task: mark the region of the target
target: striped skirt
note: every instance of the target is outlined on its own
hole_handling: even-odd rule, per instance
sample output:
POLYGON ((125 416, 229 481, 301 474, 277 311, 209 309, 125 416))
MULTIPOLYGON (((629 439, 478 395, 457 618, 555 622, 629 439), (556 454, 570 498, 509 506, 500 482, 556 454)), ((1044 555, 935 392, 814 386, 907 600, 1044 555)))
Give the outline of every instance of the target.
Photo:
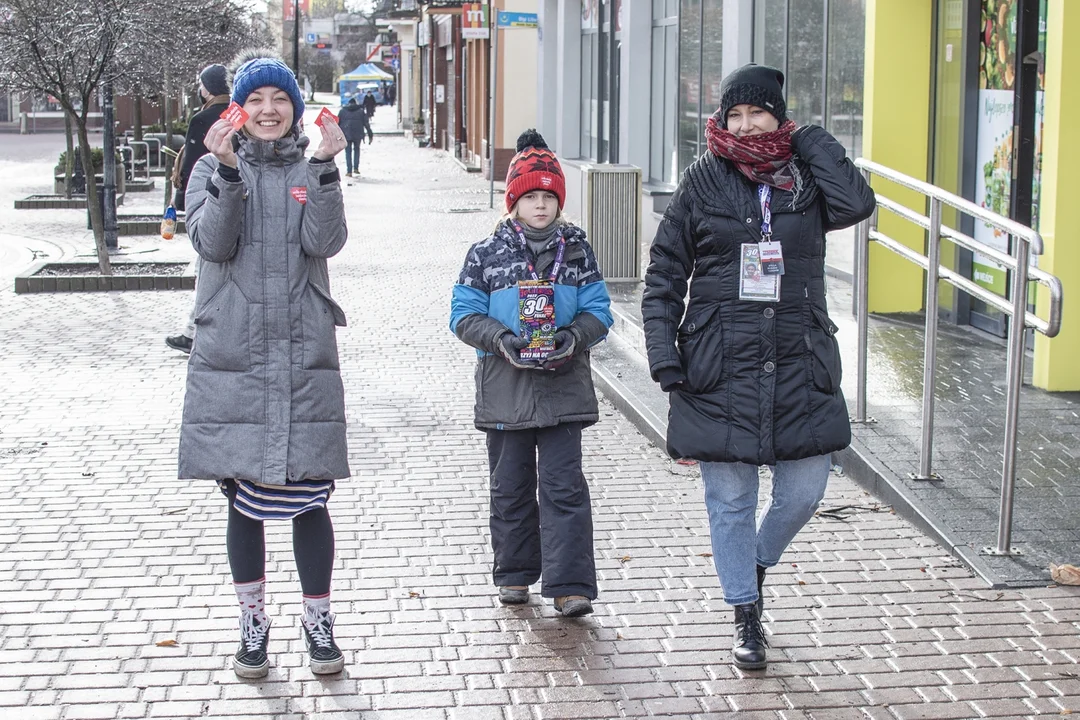
POLYGON ((334 480, 306 480, 279 485, 264 484, 243 480, 222 480, 217 483, 228 498, 227 483, 231 482, 235 484, 236 494, 233 504, 237 511, 252 519, 261 521, 272 520, 290 520, 303 513, 311 510, 325 507, 335 485, 334 480))

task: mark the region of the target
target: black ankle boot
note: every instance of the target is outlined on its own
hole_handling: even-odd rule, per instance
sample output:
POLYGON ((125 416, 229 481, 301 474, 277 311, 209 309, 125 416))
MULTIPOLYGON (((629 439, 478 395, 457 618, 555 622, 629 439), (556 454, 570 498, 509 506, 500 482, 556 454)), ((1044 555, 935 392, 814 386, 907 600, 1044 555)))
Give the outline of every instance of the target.
POLYGON ((759 596, 756 606, 757 610, 757 614, 759 618, 763 617, 764 600, 763 593, 763 585, 767 568, 763 566, 757 565, 757 584, 759 596))
POLYGON ((755 604, 748 604, 734 606, 735 620, 734 642, 732 651, 734 664, 740 669, 763 669, 767 666, 766 651, 768 645, 755 604))

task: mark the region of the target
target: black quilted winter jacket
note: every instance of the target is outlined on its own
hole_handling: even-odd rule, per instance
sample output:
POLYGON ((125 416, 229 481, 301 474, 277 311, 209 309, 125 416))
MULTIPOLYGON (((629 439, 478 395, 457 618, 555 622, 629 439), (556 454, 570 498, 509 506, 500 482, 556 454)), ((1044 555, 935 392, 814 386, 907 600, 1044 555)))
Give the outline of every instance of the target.
POLYGON ((839 143, 821 127, 805 126, 795 131, 792 142, 803 183, 798 193, 774 189, 771 203, 773 240, 781 242, 785 264, 779 303, 739 300, 741 244, 760 242, 761 211, 756 186, 730 163, 707 152, 685 172, 653 240, 642 305, 650 373, 670 395, 667 449, 671 457, 761 465, 827 454, 850 444, 849 416, 841 389, 841 360, 834 334, 837 328, 828 316, 824 281, 825 232, 854 225, 874 212, 875 196, 839 143))

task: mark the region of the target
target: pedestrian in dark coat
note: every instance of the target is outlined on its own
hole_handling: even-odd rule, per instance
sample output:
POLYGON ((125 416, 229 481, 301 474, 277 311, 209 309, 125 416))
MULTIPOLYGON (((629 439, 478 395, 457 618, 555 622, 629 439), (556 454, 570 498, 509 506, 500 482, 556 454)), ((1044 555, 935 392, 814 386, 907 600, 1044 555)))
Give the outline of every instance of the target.
MULTIPOLYGON (((185 195, 191 172, 197 160, 208 152, 203 140, 209 129, 218 119, 230 102, 227 69, 222 64, 212 64, 201 70, 198 80, 198 92, 204 103, 201 110, 190 119, 181 156, 174 167, 172 177, 174 188, 173 207, 179 211, 185 211, 185 195)), ((193 302, 186 316, 185 327, 180 334, 166 337, 165 341, 168 346, 186 353, 191 352, 195 328, 194 320, 197 307, 193 302)), ((201 260, 197 257, 195 270, 197 276, 201 265, 201 260)))
POLYGON ((363 100, 363 107, 369 118, 374 116, 376 108, 376 100, 372 92, 368 89, 363 100))
POLYGON ((176 190, 173 201, 174 207, 179 211, 185 210, 184 197, 191 172, 199 158, 209 152, 204 143, 204 139, 209 129, 218 119, 230 102, 227 69, 222 64, 212 64, 203 69, 199 75, 198 93, 203 102, 203 107, 190 118, 186 135, 183 153, 176 175, 176 190))
POLYGON ((492 236, 471 246, 452 298, 450 327, 460 339, 477 350, 475 425, 487 433, 491 502, 490 530, 494 556, 493 578, 503 604, 528 603, 528 586, 543 578, 542 595, 553 599, 556 609, 567 618, 591 613, 597 591, 589 489, 582 470, 582 429, 598 421, 598 408, 591 375, 589 347, 604 338, 613 322, 608 292, 593 252, 581 230, 561 217, 566 185, 558 159, 535 130, 521 135, 507 175, 506 205, 509 213, 492 236), (554 352, 541 361, 522 354, 533 336, 522 329, 521 314, 526 306, 539 308, 528 281, 540 283, 554 308, 555 342, 554 352))
POLYGON ((188 368, 179 453, 179 478, 216 480, 229 501, 227 551, 240 608, 241 643, 232 665, 240 677, 264 677, 268 669, 267 647, 270 622, 264 607, 265 561, 263 521, 290 520, 303 599, 301 623, 313 673, 340 673, 345 660, 334 642, 329 600, 335 536, 326 505, 336 480, 349 477, 344 398, 335 333, 346 317, 330 294, 327 260, 343 248, 347 235, 340 177, 333 158, 346 146, 344 136, 332 118, 322 123, 320 143, 309 160, 304 156, 310 142, 298 130, 305 103, 292 71, 279 59, 257 51, 240 54, 231 96, 250 116, 238 133, 226 119, 216 121, 204 140, 210 152, 196 164, 188 190, 188 234, 203 263, 197 287, 197 329, 188 368))
POLYGON ((354 98, 350 98, 347 104, 341 108, 339 116, 339 125, 345 136, 347 145, 345 151, 347 170, 347 176, 353 176, 354 172, 359 175, 359 166, 360 146, 366 134, 369 145, 372 141, 373 135, 367 114, 359 105, 354 98))
POLYGON ((742 668, 764 668, 766 643, 760 623, 763 577, 821 502, 831 466, 829 455, 850 443, 848 412, 840 387, 841 363, 834 324, 828 315, 825 290, 825 232, 855 224, 873 213, 875 197, 839 143, 820 126, 797 127, 786 117, 780 70, 751 64, 735 71, 723 81, 720 110, 708 121, 708 151, 686 170, 665 214, 652 245, 642 308, 651 375, 670 396, 667 450, 673 457, 700 460, 710 520, 714 561, 727 603, 735 607, 736 629, 734 660, 742 668), (755 527, 758 496, 758 467, 773 467, 773 494, 755 527))

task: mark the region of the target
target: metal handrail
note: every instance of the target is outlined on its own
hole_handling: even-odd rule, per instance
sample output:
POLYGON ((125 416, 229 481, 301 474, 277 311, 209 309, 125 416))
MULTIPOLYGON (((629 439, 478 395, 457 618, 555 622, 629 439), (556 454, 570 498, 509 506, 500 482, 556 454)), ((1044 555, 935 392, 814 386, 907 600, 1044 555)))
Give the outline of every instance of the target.
POLYGON ((1023 554, 1010 545, 1015 483, 1019 399, 1023 375, 1025 328, 1030 327, 1050 338, 1060 332, 1063 295, 1060 279, 1029 264, 1030 255, 1043 253, 1043 241, 1038 232, 954 194, 864 158, 854 161, 868 183, 873 174, 926 196, 930 205, 929 216, 925 216, 879 194, 873 215, 859 224, 854 273, 856 311, 858 322, 857 392, 855 422, 867 422, 868 275, 870 242, 874 241, 927 271, 926 290, 922 425, 919 473, 911 476, 918 480, 940 479, 932 470, 932 455, 939 281, 943 280, 960 290, 1000 310, 1010 318, 1023 318, 1023 323, 1008 323, 1007 385, 1004 452, 997 546, 983 548, 983 554, 1010 556, 1023 554), (940 264, 940 244, 943 237, 969 250, 985 255, 1013 272, 1011 298, 999 296, 940 264), (941 223, 942 205, 947 205, 1003 231, 1015 239, 1012 254, 1003 253, 941 223), (927 230, 926 254, 922 255, 877 230, 879 209, 884 209, 927 230), (1046 321, 1027 310, 1029 277, 1048 288, 1050 295, 1049 315, 1046 321))
MULTIPOLYGON (((144 154, 142 159, 145 161, 145 180, 149 181, 151 177, 150 170, 149 144, 144 141, 129 140, 127 143, 133 149, 138 146, 144 148, 144 154)), ((133 180, 135 175, 135 171, 138 165, 137 160, 140 158, 133 158, 133 180)))
MULTIPOLYGON (((1029 266, 1028 272, 1030 279, 1038 282, 1050 291, 1051 301, 1048 319, 1044 320, 1030 311, 1026 313, 1027 325, 1038 330, 1047 337, 1054 337, 1060 332, 1062 287, 1059 279, 1035 266, 1029 266)), ((944 225, 940 228, 941 236, 967 249, 984 255, 1011 270, 1015 270, 1015 260, 1012 256, 982 243, 968 235, 944 225)), ((938 272, 953 285, 1006 313, 1011 312, 1011 304, 1002 297, 942 266, 938 272)), ((878 205, 926 230, 930 228, 930 219, 879 194, 877 199, 878 205)), ((896 252, 926 269, 925 257, 894 241, 874 230, 878 236, 872 238, 896 252), (917 261, 914 256, 923 259, 917 261), (905 255, 908 250, 912 255, 905 255)))

